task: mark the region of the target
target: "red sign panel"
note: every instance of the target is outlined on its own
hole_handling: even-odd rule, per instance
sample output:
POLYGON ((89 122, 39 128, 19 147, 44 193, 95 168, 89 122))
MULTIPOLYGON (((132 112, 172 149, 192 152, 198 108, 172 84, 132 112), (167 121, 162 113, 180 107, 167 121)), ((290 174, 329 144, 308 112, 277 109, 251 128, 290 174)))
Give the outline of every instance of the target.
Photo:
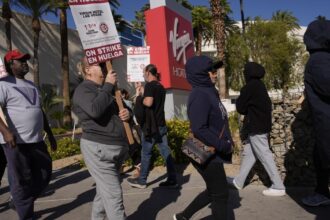
POLYGON ((191 88, 186 79, 185 66, 186 60, 194 55, 193 34, 191 22, 187 20, 175 12, 165 7, 160 7, 149 10, 145 12, 146 18, 147 44, 150 48, 150 61, 157 66, 161 76, 161 81, 165 88, 169 88, 190 90, 191 88))

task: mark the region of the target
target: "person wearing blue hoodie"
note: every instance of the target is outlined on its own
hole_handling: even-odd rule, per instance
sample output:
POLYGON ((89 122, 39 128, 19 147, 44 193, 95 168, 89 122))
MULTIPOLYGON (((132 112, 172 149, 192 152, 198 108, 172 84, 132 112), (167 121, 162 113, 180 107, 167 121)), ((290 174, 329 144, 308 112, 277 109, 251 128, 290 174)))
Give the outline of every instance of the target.
POLYGON ((187 61, 185 68, 188 82, 192 85, 192 90, 189 96, 187 107, 188 115, 191 130, 195 137, 208 146, 212 146, 216 154, 206 164, 200 165, 191 160, 193 165, 205 181, 207 189, 195 197, 195 198, 182 212, 178 213, 173 216, 173 220, 188 220, 199 210, 211 203, 212 217, 217 220, 223 220, 227 219, 228 194, 228 187, 223 162, 231 162, 232 150, 232 140, 229 128, 227 111, 221 102, 218 92, 215 87, 217 79, 217 70, 224 64, 220 61, 214 62, 208 56, 194 56, 187 61), (222 130, 224 131, 221 137, 219 136, 222 130))
POLYGON ((304 42, 310 55, 309 59, 306 65, 304 77, 305 89, 306 97, 311 109, 315 134, 314 159, 314 163, 316 174, 317 185, 314 194, 305 198, 302 200, 305 205, 311 206, 330 205, 329 181, 330 169, 330 89, 330 20, 316 20, 309 24, 304 36, 304 42))
POLYGON ((279 174, 271 151, 269 145, 269 132, 271 131, 272 123, 272 104, 266 88, 261 79, 264 77, 265 73, 264 67, 257 63, 253 62, 248 62, 244 68, 244 75, 246 83, 241 90, 238 98, 236 102, 236 108, 239 113, 245 116, 244 121, 245 129, 247 130, 248 136, 245 142, 241 165, 239 173, 235 178, 231 179, 229 177, 229 182, 238 189, 242 189, 244 185, 247 176, 257 159, 261 162, 269 176, 272 183, 271 187, 263 191, 264 196, 281 196, 285 195, 285 188, 279 174))

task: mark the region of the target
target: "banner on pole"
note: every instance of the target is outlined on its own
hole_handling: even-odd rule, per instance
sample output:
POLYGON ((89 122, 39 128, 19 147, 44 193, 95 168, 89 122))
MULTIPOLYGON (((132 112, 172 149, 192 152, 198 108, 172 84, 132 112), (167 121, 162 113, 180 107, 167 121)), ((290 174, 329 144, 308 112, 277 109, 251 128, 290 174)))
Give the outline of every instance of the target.
POLYGON ((76 26, 89 64, 101 63, 118 57, 123 56, 122 48, 120 42, 119 36, 117 31, 108 0, 69 0, 69 3, 76 26))
POLYGON ((144 81, 143 74, 144 67, 150 64, 150 47, 148 46, 146 47, 127 47, 127 81, 130 82, 142 82, 144 81))

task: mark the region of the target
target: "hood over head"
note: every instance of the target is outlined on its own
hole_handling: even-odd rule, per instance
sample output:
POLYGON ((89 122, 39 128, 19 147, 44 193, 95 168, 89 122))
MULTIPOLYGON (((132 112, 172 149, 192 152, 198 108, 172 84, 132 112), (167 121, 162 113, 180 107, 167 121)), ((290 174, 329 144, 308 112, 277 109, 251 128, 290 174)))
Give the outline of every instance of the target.
POLYGON ((223 62, 221 61, 217 61, 215 62, 210 58, 206 56, 194 56, 189 59, 188 60, 185 66, 186 74, 188 82, 190 83, 192 87, 214 87, 214 85, 211 80, 209 74, 209 72, 215 72, 215 71, 223 66, 223 62))
POLYGON ((255 62, 249 62, 245 64, 244 69, 244 76, 247 83, 251 78, 259 79, 263 78, 265 74, 265 70, 263 66, 255 62))
POLYGON ((308 51, 311 53, 317 51, 326 51, 330 52, 330 21, 328 20, 315 20, 309 24, 306 31, 304 35, 304 42, 306 46, 308 51))

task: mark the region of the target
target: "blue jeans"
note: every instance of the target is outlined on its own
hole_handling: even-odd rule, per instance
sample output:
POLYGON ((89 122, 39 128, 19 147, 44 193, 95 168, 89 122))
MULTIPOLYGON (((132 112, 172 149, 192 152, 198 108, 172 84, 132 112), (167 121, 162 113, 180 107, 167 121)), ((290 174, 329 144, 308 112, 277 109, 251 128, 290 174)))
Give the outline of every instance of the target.
MULTIPOLYGON (((159 131, 162 136, 162 143, 157 143, 157 145, 162 156, 166 162, 168 180, 171 180, 176 181, 176 176, 173 159, 171 155, 171 151, 168 145, 167 134, 166 136, 167 131, 167 127, 165 126, 163 127, 159 127, 159 131)), ((153 147, 155 143, 155 139, 153 137, 151 142, 147 142, 145 139, 145 135, 142 133, 141 141, 142 145, 141 162, 141 173, 139 179, 141 184, 146 184, 148 175, 149 173, 150 160, 152 153, 152 147, 153 147)))

